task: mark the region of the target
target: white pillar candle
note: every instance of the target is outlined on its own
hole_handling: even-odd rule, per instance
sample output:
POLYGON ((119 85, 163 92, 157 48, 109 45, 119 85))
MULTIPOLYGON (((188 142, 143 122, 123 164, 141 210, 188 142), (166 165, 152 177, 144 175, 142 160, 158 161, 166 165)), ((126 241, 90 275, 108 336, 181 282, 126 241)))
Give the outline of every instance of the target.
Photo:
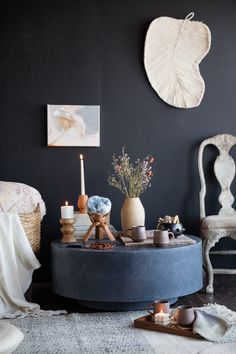
POLYGON ((85 195, 85 184, 84 171, 84 167, 83 156, 84 155, 80 154, 80 165, 81 181, 81 195, 85 195))
POLYGON ((67 200, 65 203, 65 206, 61 206, 61 218, 64 219, 70 219, 74 218, 74 206, 70 205, 69 206, 67 200))
POLYGON ((155 323, 165 325, 169 324, 170 321, 169 314, 163 313, 163 311, 162 311, 159 313, 155 314, 154 319, 155 323))

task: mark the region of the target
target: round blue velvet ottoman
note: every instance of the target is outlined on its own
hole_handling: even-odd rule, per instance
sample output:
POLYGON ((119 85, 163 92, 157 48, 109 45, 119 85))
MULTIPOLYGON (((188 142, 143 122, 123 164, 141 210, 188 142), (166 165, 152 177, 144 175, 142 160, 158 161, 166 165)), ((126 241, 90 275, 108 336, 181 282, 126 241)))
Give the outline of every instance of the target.
POLYGON ((157 248, 153 245, 140 247, 126 247, 117 242, 116 246, 110 250, 97 250, 81 248, 81 244, 77 243, 71 244, 64 244, 57 241, 52 241, 52 279, 53 291, 58 294, 69 298, 78 299, 80 304, 88 307, 105 310, 132 310, 145 309, 152 301, 160 299, 167 299, 172 303, 176 301, 178 297, 193 293, 201 289, 203 285, 202 266, 202 247, 200 237, 190 236, 197 242, 194 244, 163 248, 157 248))

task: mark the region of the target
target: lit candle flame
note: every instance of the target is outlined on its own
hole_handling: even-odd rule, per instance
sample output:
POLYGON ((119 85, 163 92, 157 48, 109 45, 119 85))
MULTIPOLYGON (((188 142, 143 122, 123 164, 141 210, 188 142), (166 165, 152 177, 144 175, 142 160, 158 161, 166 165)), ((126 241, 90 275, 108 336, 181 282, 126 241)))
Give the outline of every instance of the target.
POLYGON ((66 201, 65 204, 65 206, 68 206, 68 201, 66 201))
POLYGON ((80 154, 80 160, 83 160, 83 156, 84 155, 80 154))
POLYGON ((160 313, 160 315, 163 315, 163 310, 161 310, 160 313))

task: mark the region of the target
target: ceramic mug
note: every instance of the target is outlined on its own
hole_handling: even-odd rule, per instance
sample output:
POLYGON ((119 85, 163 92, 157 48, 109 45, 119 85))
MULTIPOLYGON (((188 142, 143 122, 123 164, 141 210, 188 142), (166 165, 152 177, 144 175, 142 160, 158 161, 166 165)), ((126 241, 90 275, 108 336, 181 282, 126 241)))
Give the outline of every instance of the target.
POLYGON ((156 246, 160 247, 168 245, 170 240, 174 238, 174 234, 171 232, 167 230, 155 230, 154 232, 154 236, 153 241, 156 246))
POLYGON ((179 325, 185 327, 191 327, 195 319, 195 313, 193 307, 184 305, 179 305, 181 306, 178 306, 175 312, 174 317, 179 325))
POLYGON ((148 306, 147 310, 153 317, 156 314, 161 312, 170 314, 170 303, 166 300, 158 300, 160 301, 155 301, 151 304, 148 306), (149 310, 152 309, 153 309, 153 311, 149 310))
POLYGON ((145 226, 133 226, 133 227, 126 230, 126 234, 135 242, 139 242, 144 241, 147 237, 146 233, 146 229, 145 226))

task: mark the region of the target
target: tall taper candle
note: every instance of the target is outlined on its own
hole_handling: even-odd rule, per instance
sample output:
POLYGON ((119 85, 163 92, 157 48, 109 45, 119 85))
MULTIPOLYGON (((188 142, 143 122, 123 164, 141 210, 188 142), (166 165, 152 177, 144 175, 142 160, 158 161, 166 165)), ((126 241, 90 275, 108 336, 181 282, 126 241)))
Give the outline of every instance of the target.
POLYGON ((81 180, 81 195, 85 195, 85 186, 84 171, 84 167, 83 156, 84 155, 80 154, 80 164, 81 180))

